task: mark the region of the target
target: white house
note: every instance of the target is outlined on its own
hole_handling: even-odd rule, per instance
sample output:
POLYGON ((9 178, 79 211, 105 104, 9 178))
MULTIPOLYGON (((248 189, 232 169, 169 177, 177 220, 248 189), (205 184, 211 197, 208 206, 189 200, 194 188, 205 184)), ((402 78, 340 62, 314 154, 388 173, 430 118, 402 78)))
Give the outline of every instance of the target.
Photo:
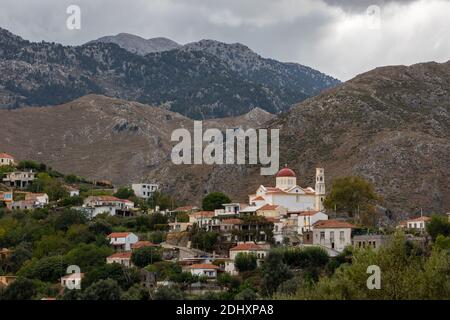
POLYGON ((322 247, 328 251, 331 256, 335 256, 344 250, 345 247, 352 244, 352 240, 351 236, 352 230, 356 227, 351 224, 347 222, 338 220, 323 220, 321 221, 317 221, 313 226, 313 245, 317 245, 322 247))
POLYGON ((117 252, 107 257, 106 260, 107 264, 117 263, 126 267, 132 267, 133 265, 131 259, 132 252, 117 252))
POLYGON ((144 183, 141 183, 137 184, 132 184, 132 189, 137 197, 141 198, 146 199, 150 198, 159 188, 159 184, 144 183))
POLYGON ((25 196, 25 200, 29 200, 34 202, 35 207, 43 208, 41 207, 43 207, 49 203, 49 196, 45 193, 26 193, 25 196))
POLYGON ((116 215, 121 215, 125 216, 132 215, 134 207, 134 202, 124 199, 120 199, 116 197, 110 196, 90 196, 84 200, 83 208, 77 208, 86 212, 92 218, 101 213, 106 213, 113 216, 116 215))
POLYGON ((259 245, 253 242, 249 242, 245 243, 239 243, 234 247, 230 249, 229 254, 229 259, 225 263, 225 272, 229 273, 233 275, 237 274, 238 272, 235 266, 234 262, 237 255, 241 253, 250 254, 254 254, 256 257, 258 266, 260 266, 268 253, 270 249, 270 245, 265 244, 263 245, 259 245))
POLYGON ((257 189, 255 194, 249 196, 249 202, 251 206, 257 207, 255 211, 265 204, 282 206, 287 209, 288 212, 307 211, 314 210, 318 211, 323 210, 323 201, 325 197, 325 191, 324 168, 316 168, 316 177, 315 190, 311 187, 303 188, 297 185, 297 180, 295 172, 289 168, 285 167, 278 172, 276 176, 276 183, 275 187, 269 187, 262 185, 257 189))
POLYGON ((115 247, 116 251, 131 251, 132 245, 137 242, 139 241, 139 240, 138 236, 133 233, 129 232, 116 232, 108 235, 107 238, 110 239, 110 244, 115 247))
POLYGON ((5 153, 0 153, 0 166, 7 166, 14 165, 15 163, 14 157, 12 155, 5 153))
POLYGON ((219 267, 215 265, 205 263, 207 264, 195 264, 188 267, 192 275, 197 276, 201 276, 206 277, 211 279, 215 279, 217 276, 217 272, 219 269, 219 267))
POLYGON ((219 221, 214 211, 200 211, 189 214, 189 222, 193 224, 195 223, 200 228, 207 229, 205 230, 210 230, 213 225, 218 225, 219 221))
POLYGON ((65 186, 66 190, 69 192, 69 196, 71 197, 75 197, 80 195, 80 191, 79 188, 78 188, 71 186, 65 186))
POLYGON ((321 220, 328 220, 328 215, 321 211, 301 211, 303 212, 299 212, 297 216, 298 220, 298 234, 302 234, 307 231, 312 231, 314 223, 321 220))
POLYGON ((414 229, 422 231, 424 231, 426 227, 426 225, 431 219, 430 217, 426 216, 416 218, 407 220, 406 223, 406 227, 409 229, 414 229))
POLYGON ((216 209, 215 212, 216 216, 227 215, 239 215, 241 209, 245 208, 247 206, 246 204, 236 203, 227 203, 221 205, 225 208, 223 209, 216 209))

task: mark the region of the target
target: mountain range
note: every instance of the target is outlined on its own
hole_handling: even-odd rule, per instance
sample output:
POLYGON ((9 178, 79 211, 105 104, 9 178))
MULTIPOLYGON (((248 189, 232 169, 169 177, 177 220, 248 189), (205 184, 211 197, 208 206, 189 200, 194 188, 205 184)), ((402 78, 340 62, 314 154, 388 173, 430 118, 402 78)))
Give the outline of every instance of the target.
MULTIPOLYGON (((288 165, 296 171, 301 186, 314 186, 314 167, 319 166, 325 167, 327 187, 337 176, 360 175, 372 182, 383 198, 383 206, 399 214, 410 212, 443 212, 450 207, 450 107, 450 62, 441 64, 426 63, 409 66, 395 66, 379 68, 358 76, 344 84, 294 106, 291 110, 276 117, 258 108, 244 115, 205 121, 203 126, 219 128, 251 127, 280 128, 280 163, 288 165)), ((160 108, 98 95, 89 95, 66 104, 42 108, 21 108, 13 110, 0 110, 2 122, 2 135, 0 139, 0 150, 10 152, 23 159, 30 158, 45 162, 62 172, 78 174, 96 179, 107 179, 121 185, 137 181, 154 181, 186 203, 197 203, 209 191, 224 191, 237 201, 242 201, 261 184, 272 185, 275 178, 261 176, 257 165, 174 165, 170 160, 170 133, 177 128, 193 129, 193 121, 185 116, 160 108)))
POLYGON ((182 46, 163 39, 137 40, 135 36, 123 34, 112 38, 101 38, 81 46, 65 46, 48 42, 33 43, 25 40, 4 29, 0 29, 0 108, 15 108, 25 106, 59 105, 89 94, 97 94, 159 106, 195 119, 217 118, 244 114, 257 107, 275 114, 288 110, 292 104, 302 101, 340 83, 339 81, 310 68, 295 63, 283 63, 261 57, 242 44, 228 44, 207 40, 182 46), (157 50, 145 55, 136 52, 144 52, 157 50))
POLYGON ((260 127, 280 130, 280 163, 295 169, 300 186, 314 186, 314 167, 325 167, 327 189, 337 176, 359 175, 372 182, 383 198, 382 205, 399 215, 449 211, 450 203, 450 63, 422 63, 409 66, 391 66, 376 68, 294 105, 281 114, 273 115, 283 109, 241 107, 230 111, 225 105, 215 104, 217 108, 207 109, 200 101, 217 98, 223 101, 233 95, 248 92, 244 84, 257 88, 251 77, 259 78, 257 70, 271 70, 273 76, 264 81, 277 83, 287 92, 295 91, 295 86, 281 85, 286 64, 266 59, 261 60, 240 44, 228 45, 208 40, 185 45, 177 49, 144 55, 133 53, 115 44, 95 42, 78 48, 45 43, 34 44, 3 31, 0 40, 0 67, 2 71, 0 98, 4 106, 31 99, 42 108, 26 107, 0 110, 1 127, 0 150, 14 154, 20 159, 34 159, 44 162, 65 173, 73 173, 96 179, 106 179, 120 185, 138 181, 150 181, 160 183, 165 191, 170 192, 185 203, 197 203, 210 191, 225 191, 234 201, 248 201, 246 195, 252 193, 260 184, 273 185, 274 177, 261 177, 258 165, 174 165, 170 160, 170 133, 177 128, 193 129, 193 118, 205 118, 214 115, 208 111, 215 110, 214 118, 203 122, 206 128, 260 127), (159 84, 166 97, 173 94, 167 84, 185 83, 178 90, 190 91, 199 86, 190 72, 196 71, 198 76, 222 70, 221 81, 229 75, 230 87, 223 92, 211 91, 206 96, 184 97, 188 109, 176 110, 177 103, 168 104, 133 102, 149 93, 137 84, 152 73, 143 72, 151 66, 157 70, 173 70, 172 76, 159 84), (177 59, 198 60, 198 65, 184 68, 190 76, 180 82, 186 73, 177 74, 174 63, 177 59), (103 88, 102 94, 85 94, 87 85, 103 88), (41 91, 49 76, 54 86, 62 90, 41 91), (236 84, 235 74, 248 80, 236 84), (62 101, 56 105, 46 100, 62 101), (133 79, 138 82, 128 82, 124 79, 133 79))

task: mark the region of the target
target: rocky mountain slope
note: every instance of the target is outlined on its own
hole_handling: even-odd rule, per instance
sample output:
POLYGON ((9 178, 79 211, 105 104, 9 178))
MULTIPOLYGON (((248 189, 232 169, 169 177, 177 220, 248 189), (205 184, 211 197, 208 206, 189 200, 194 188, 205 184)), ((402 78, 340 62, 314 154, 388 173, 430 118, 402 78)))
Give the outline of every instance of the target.
POLYGON ((181 45, 169 39, 161 37, 155 38, 147 39, 134 35, 126 33, 121 33, 114 36, 107 36, 88 42, 88 44, 99 43, 113 43, 128 51, 142 55, 145 55, 151 53, 167 51, 180 48, 181 45))
POLYGON ((249 50, 239 56, 235 51, 242 50, 232 45, 223 49, 231 55, 237 54, 237 59, 225 59, 222 53, 212 54, 202 46, 198 49, 180 49, 151 53, 145 56, 133 53, 121 48, 117 44, 99 42, 76 47, 69 47, 51 43, 32 43, 14 35, 0 28, 0 108, 13 108, 24 106, 56 105, 68 102, 87 94, 94 93, 163 107, 169 110, 197 119, 224 117, 244 114, 257 106, 271 113, 279 113, 288 109, 292 105, 340 82, 319 72, 299 65, 278 63, 274 61, 261 58, 249 50), (247 57, 249 59, 244 72, 241 65, 247 57))
MULTIPOLYGON (((62 172, 73 173, 99 180, 110 180, 119 184, 125 184, 135 181, 143 181, 145 175, 158 171, 166 171, 169 166, 171 149, 173 144, 170 140, 172 132, 179 128, 186 128, 192 132, 193 120, 176 113, 152 106, 96 95, 88 95, 69 103, 56 106, 36 108, 29 107, 10 110, 0 110, 1 127, 0 150, 12 153, 19 159, 34 159, 48 164, 62 172)), ((275 117, 260 109, 254 109, 247 114, 237 117, 207 120, 203 122, 204 128, 217 128, 221 129, 241 127, 245 128, 259 126, 275 117)))
MULTIPOLYGON (((266 128, 280 128, 280 164, 286 163, 297 172, 299 184, 303 186, 314 186, 314 168, 322 165, 325 169, 328 188, 334 178, 347 175, 359 175, 373 182, 377 190, 384 198, 383 205, 400 216, 419 213, 421 208, 427 213, 450 211, 450 62, 442 64, 427 63, 410 66, 398 66, 379 68, 361 75, 338 87, 300 104, 266 124, 266 128)), ((247 201, 246 196, 261 183, 274 184, 274 177, 260 177, 258 168, 250 166, 195 166, 175 168, 169 164, 170 169, 152 172, 150 176, 167 183, 182 197, 188 194, 197 195, 197 200, 203 194, 217 189, 232 195, 235 200, 247 201)))

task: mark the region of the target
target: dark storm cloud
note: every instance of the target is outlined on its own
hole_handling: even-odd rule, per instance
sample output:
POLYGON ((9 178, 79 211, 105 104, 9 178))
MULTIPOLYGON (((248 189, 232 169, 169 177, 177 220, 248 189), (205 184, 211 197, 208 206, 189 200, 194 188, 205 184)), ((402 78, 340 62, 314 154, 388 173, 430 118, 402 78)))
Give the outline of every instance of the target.
POLYGON ((444 0, 350 0, 344 1, 328 0, 113 0, 0 0, 0 26, 33 41, 52 41, 72 45, 81 44, 101 36, 127 32, 147 38, 165 36, 182 44, 207 38, 231 43, 240 41, 263 56, 305 64, 343 80, 378 66, 392 64, 410 64, 428 60, 447 61, 450 55, 450 1, 444 0), (82 13, 82 29, 74 31, 66 29, 66 8, 73 4, 79 5, 82 13), (378 15, 368 15, 367 8, 371 5, 377 5, 381 8, 378 15))

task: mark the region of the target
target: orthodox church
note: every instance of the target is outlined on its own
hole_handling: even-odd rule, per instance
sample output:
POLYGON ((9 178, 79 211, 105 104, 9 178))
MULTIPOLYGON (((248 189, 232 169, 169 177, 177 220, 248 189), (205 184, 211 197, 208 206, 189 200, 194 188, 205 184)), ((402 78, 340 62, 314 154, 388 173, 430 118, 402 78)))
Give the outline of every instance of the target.
POLYGON ((325 196, 325 189, 324 168, 316 168, 315 188, 309 187, 303 188, 297 185, 297 180, 295 172, 292 169, 285 167, 278 172, 276 176, 276 185, 271 187, 262 185, 257 189, 255 194, 249 196, 249 202, 251 206, 260 207, 267 205, 281 206, 287 209, 287 212, 314 211, 323 211, 323 203, 325 196))

